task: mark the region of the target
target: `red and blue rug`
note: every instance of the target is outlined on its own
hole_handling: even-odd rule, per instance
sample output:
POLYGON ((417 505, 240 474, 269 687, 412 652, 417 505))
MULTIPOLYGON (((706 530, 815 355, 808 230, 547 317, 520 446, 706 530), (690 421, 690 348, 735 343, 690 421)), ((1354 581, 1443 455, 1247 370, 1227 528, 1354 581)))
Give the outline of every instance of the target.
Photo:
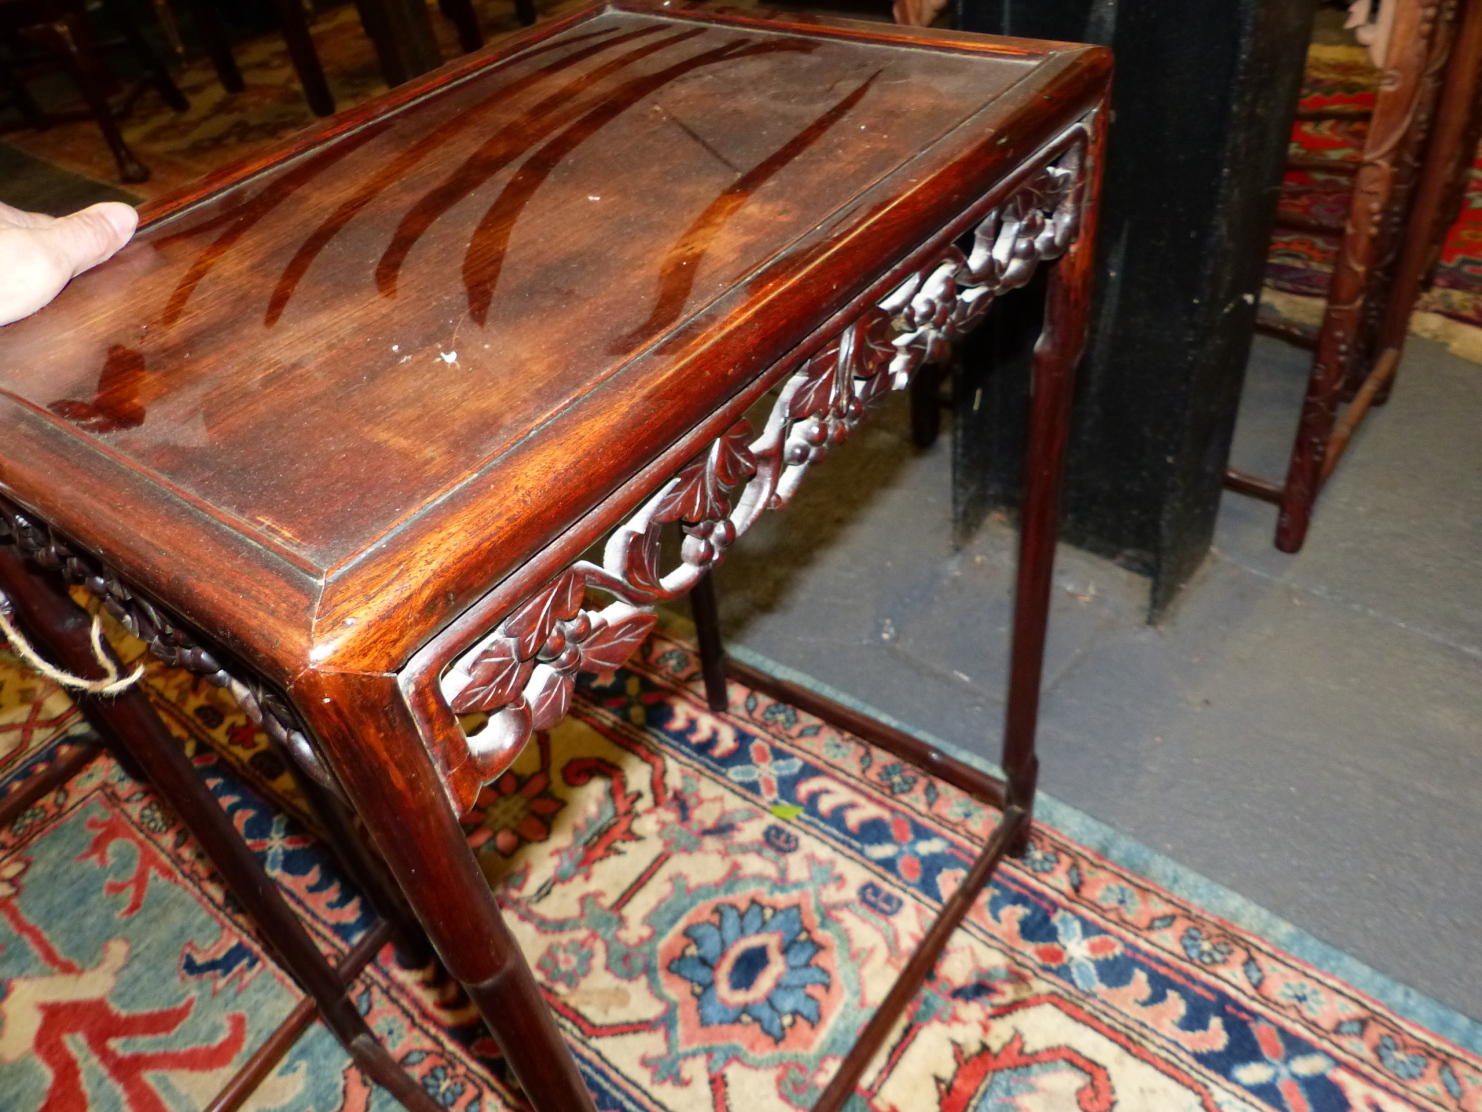
MULTIPOLYGON (((1421 296, 1417 309, 1421 312, 1438 314, 1467 325, 1482 326, 1482 162, 1473 163, 1460 215, 1446 238, 1433 288, 1421 296)), ((1300 106, 1308 111, 1335 107, 1372 109, 1380 73, 1369 63, 1366 49, 1357 46, 1317 45, 1310 47, 1300 106)), ((1316 298, 1326 297, 1340 235, 1276 228, 1265 271, 1267 286, 1283 293, 1316 298)), ((1278 206, 1283 213, 1311 219, 1346 221, 1353 178, 1350 174, 1287 169, 1278 206)), ((1367 132, 1367 120, 1298 120, 1293 129, 1291 153, 1352 165, 1358 163, 1367 132)))
MULTIPOLYGON (((954 889, 995 815, 956 790, 794 709, 733 685, 731 713, 708 712, 688 645, 657 634, 630 667, 587 687, 568 721, 531 743, 514 769, 484 791, 466 829, 603 1109, 637 1112, 760 1112, 809 1108, 941 903, 954 889)), ((1482 1030, 1386 981, 1047 799, 1028 856, 1001 869, 854 1099, 850 1112, 1178 1112, 1482 1110, 1482 1030)), ((300 1000, 164 801, 104 754, 0 832, 0 1104, 7 1112, 202 1109, 300 1000)), ((156 664, 147 678, 154 698, 217 796, 327 953, 344 954, 371 925, 366 911, 297 811, 281 767, 222 691, 156 664)), ((398 967, 388 948, 354 984, 354 998, 396 1058, 449 1110, 486 1112, 527 1107, 460 992, 398 967)), ((245 1108, 324 1112, 393 1108, 316 1024, 250 1098, 245 1108)), ((61 753, 84 730, 61 694, 0 659, 0 790, 8 790, 61 753)))

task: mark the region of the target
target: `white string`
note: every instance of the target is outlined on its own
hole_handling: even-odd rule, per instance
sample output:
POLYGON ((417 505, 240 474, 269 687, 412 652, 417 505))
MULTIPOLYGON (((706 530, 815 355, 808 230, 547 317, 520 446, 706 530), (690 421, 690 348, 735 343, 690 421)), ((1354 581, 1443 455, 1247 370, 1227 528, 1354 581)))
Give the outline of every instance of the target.
POLYGON ((87 680, 56 668, 40 657, 11 621, 8 611, 8 600, 0 593, 0 630, 18 656, 35 670, 64 687, 96 695, 109 696, 119 694, 138 681, 146 669, 142 662, 130 676, 121 678, 118 668, 103 645, 101 615, 94 612, 90 634, 94 655, 106 674, 101 680, 87 680))

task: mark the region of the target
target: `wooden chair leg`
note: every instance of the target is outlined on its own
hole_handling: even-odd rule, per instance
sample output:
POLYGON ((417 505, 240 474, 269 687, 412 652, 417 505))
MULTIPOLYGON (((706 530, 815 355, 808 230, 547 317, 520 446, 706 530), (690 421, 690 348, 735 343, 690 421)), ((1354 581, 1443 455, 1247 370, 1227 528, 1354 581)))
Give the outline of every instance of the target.
POLYGON ((712 571, 708 569, 700 578, 690 592, 690 603, 693 621, 696 627, 699 653, 708 706, 712 711, 723 712, 729 707, 726 677, 726 663, 719 622, 717 600, 712 571))
POLYGON ((483 44, 483 38, 478 23, 477 17, 470 0, 439 0, 439 8, 443 15, 452 22, 456 30, 461 50, 466 53, 480 48, 483 44))
POLYGON ((515 5, 517 17, 520 23, 525 26, 533 25, 536 21, 537 17, 533 0, 515 0, 515 5))
POLYGON ((150 171, 128 148, 117 125, 105 91, 106 82, 91 53, 83 45, 83 32, 73 15, 52 22, 34 25, 25 30, 25 35, 54 55, 77 84, 117 163, 121 181, 125 183, 138 183, 149 180, 150 171))
MULTIPOLYGON (((144 691, 136 685, 115 697, 82 696, 76 701, 86 718, 105 739, 115 742, 135 760, 159 793, 169 801, 295 980, 313 998, 324 1020, 358 1067, 414 1112, 439 1112, 439 1104, 398 1065, 368 1027, 334 971, 211 794, 178 743, 156 715, 144 691)), ((40 570, 30 568, 13 548, 0 546, 0 585, 37 648, 73 674, 96 675, 99 670, 90 645, 91 616, 70 598, 60 580, 40 570)))
POLYGON ((23 81, 0 59, 0 86, 4 87, 28 128, 35 130, 44 130, 51 124, 44 112, 28 91, 23 81))
POLYGON ((148 44, 127 5, 113 0, 104 0, 103 7, 119 30, 153 85, 170 108, 177 112, 186 112, 189 108, 189 101, 172 79, 168 71, 148 44))
POLYGON ((185 0, 186 6, 221 85, 229 93, 240 93, 245 86, 220 19, 208 0, 185 0))
POLYGON ((300 0, 272 0, 291 59, 312 111, 320 117, 332 115, 335 110, 335 103, 314 45, 300 0))
POLYGON ((282 758, 291 770, 298 788, 308 801, 342 867, 381 919, 390 925, 399 961, 407 968, 421 968, 436 957, 425 933, 382 863, 356 828, 354 817, 344 803, 307 774, 285 753, 282 758))
POLYGON ((418 4, 408 4, 400 0, 355 0, 363 27, 375 47, 383 77, 389 87, 395 87, 442 64, 442 59, 425 6, 418 4))

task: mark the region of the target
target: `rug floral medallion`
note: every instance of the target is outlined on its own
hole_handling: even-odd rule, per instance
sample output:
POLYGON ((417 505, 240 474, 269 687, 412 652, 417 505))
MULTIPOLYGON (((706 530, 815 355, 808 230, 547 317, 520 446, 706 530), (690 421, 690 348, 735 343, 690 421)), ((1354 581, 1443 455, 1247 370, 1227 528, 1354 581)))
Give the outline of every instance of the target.
MULTIPOLYGON (((600 1108, 638 1112, 809 1109, 991 828, 996 813, 863 742, 734 684, 729 714, 705 709, 690 647, 658 634, 629 668, 589 685, 565 724, 537 736, 513 769, 483 790, 466 830, 575 1053, 600 1108)), ((850 1112, 1190 1111, 1482 1110, 1482 1058, 1038 823, 1027 855, 1002 869, 865 1078, 850 1112)), ((202 1109, 301 999, 163 801, 105 754, 0 832, 0 1107, 8 1110, 202 1109)), ((303 818, 281 766, 224 694, 182 673, 154 667, 150 691, 222 803, 329 955, 344 954, 373 922, 303 818)), ((388 947, 354 984, 355 1000, 397 1059, 450 1111, 528 1108, 462 992, 433 970, 403 970, 388 947)), ((297 1112, 394 1108, 316 1024, 244 1105, 297 1112)), ((0 759, 7 784, 79 728, 63 697, 0 661, 0 759)))

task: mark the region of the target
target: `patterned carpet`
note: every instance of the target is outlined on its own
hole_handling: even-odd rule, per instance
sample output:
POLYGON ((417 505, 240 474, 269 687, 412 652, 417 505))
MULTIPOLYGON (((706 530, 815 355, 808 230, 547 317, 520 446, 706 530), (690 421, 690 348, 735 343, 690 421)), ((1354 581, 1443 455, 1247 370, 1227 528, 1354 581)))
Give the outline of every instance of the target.
MULTIPOLYGON (((1467 325, 1482 326, 1482 164, 1474 164, 1461 214, 1446 239, 1434 287, 1420 297, 1419 312, 1439 314, 1467 325)), ((1339 105, 1372 106, 1380 74, 1368 63, 1366 50, 1356 46, 1315 45, 1310 48, 1301 104, 1311 110, 1339 105)), ((1268 258, 1266 284, 1284 294, 1325 298, 1339 236, 1277 228, 1268 258)), ((1295 216, 1343 220, 1347 215, 1352 176, 1289 168, 1283 182, 1280 211, 1295 216)), ((1356 164, 1368 129, 1365 121, 1323 120, 1296 122, 1293 133, 1292 152, 1356 164)))
MULTIPOLYGON (((705 710, 690 648, 659 634, 629 669, 587 687, 568 721, 530 746, 514 770, 485 790, 466 828, 602 1108, 639 1112, 807 1109, 995 817, 959 792, 832 728, 733 685, 731 714, 705 710)), ((1048 801, 1028 856, 1006 867, 965 925, 851 1106, 851 1112, 1080 1112, 1472 1110, 1482 1108, 1482 1030, 1411 995, 1404 1014, 1375 1000, 1407 995, 1368 973, 1367 993, 1131 871, 1102 840, 1103 855, 1061 831, 1087 821, 1048 801)), ((6 1112, 202 1109, 300 999, 162 801, 103 755, 0 833, 0 1092, 6 1112)), ((343 954, 369 928, 367 913, 285 795, 284 771, 223 692, 155 664, 149 690, 220 800, 329 954, 343 954)), ((397 1058, 451 1111, 526 1108, 463 996, 398 967, 387 948, 354 985, 355 1000, 397 1058)), ((246 1108, 325 1112, 393 1107, 315 1024, 247 1102, 246 1108)), ((75 710, 53 689, 0 659, 0 790, 8 790, 81 734, 75 710)))

